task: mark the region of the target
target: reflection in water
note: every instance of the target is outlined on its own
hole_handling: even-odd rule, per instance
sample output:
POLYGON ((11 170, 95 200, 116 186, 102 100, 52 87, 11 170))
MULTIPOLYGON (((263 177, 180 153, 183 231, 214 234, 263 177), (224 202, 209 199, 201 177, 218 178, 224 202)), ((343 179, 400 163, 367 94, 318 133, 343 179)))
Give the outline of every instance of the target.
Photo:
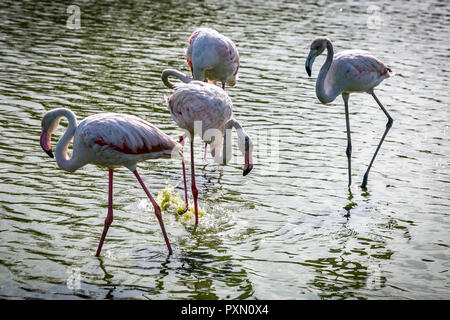
POLYGON ((254 292, 250 281, 244 268, 238 264, 234 262, 231 256, 227 255, 216 257, 206 254, 195 252, 189 252, 189 254, 179 260, 183 263, 177 272, 180 276, 180 280, 179 284, 187 290, 193 291, 189 294, 188 298, 193 299, 217 299, 221 297, 228 299, 243 299, 250 298, 254 292), (216 285, 217 282, 222 282, 226 289, 217 290, 216 285))
POLYGON ((386 285, 386 277, 381 269, 381 264, 380 259, 385 260, 389 260, 394 252, 385 249, 386 243, 382 237, 377 241, 367 238, 360 238, 357 231, 352 229, 348 224, 343 224, 341 230, 337 233, 332 235, 335 245, 330 246, 330 252, 337 254, 339 256, 329 257, 321 257, 314 260, 304 260, 308 267, 312 267, 316 270, 316 274, 310 285, 314 287, 320 292, 319 296, 324 299, 337 298, 348 298, 367 299, 368 295, 367 291, 372 290, 375 297, 379 296, 378 292, 383 290, 386 285), (371 249, 380 249, 376 253, 372 253, 365 248, 369 243, 371 249), (362 256, 368 257, 363 260, 359 259, 362 256), (355 260, 355 256, 359 258, 355 260))
POLYGON ((339 298, 352 298, 363 299, 367 298, 365 290, 369 285, 374 289, 381 289, 384 285, 386 278, 381 276, 379 269, 372 270, 367 267, 357 262, 347 261, 342 258, 322 258, 317 260, 308 262, 316 266, 318 275, 314 279, 311 284, 321 292, 320 297, 324 299, 339 298))
POLYGON ((350 186, 348 189, 349 194, 348 199, 350 201, 344 208, 347 212, 346 217, 349 218, 350 216, 350 212, 353 207, 357 206, 357 203, 353 201, 352 202, 353 196, 350 186))
MULTIPOLYGON (((0 298, 148 299, 201 299, 428 298, 448 298, 449 246, 448 230, 450 147, 448 73, 448 49, 445 44, 449 34, 448 2, 361 2, 231 1, 79 1, 80 29, 68 28, 68 5, 49 1, 5 1, 1 1, 0 42, 0 240, 0 298), (90 165, 74 173, 61 172, 39 147, 40 122, 45 110, 65 106, 81 117, 109 111, 135 115, 151 122, 176 140, 181 133, 166 110, 165 97, 171 93, 160 80, 162 70, 169 67, 188 73, 184 48, 194 28, 211 26, 235 41, 242 59, 237 86, 226 90, 233 102, 234 117, 239 119, 254 142, 254 169, 246 178, 242 178, 241 156, 236 144, 230 166, 216 166, 208 154, 207 165, 202 166, 203 145, 196 144, 199 202, 207 211, 194 233, 192 224, 165 213, 164 222, 175 253, 168 257, 157 222, 145 194, 126 168, 117 170, 115 189, 115 218, 105 243, 106 253, 98 259, 94 257, 107 209, 107 172, 90 165), (358 48, 372 51, 393 69, 397 75, 378 87, 383 103, 395 121, 372 169, 368 190, 348 190, 344 107, 338 102, 323 106, 316 98, 314 87, 317 69, 309 79, 303 67, 313 38, 326 34, 340 50, 358 48), (80 289, 68 289, 67 282, 70 268, 79 268, 80 289)), ((351 111, 352 133, 354 176, 361 178, 385 126, 385 118, 367 94, 353 94, 351 111)), ((173 160, 162 163, 149 161, 139 166, 142 178, 154 196, 170 183, 183 196, 181 162, 173 160)))

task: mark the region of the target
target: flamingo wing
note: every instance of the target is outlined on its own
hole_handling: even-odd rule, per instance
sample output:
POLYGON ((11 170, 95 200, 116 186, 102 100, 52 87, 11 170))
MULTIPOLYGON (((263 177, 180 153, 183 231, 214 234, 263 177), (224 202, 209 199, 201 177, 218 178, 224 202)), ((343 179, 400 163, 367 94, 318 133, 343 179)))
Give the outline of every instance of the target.
POLYGON ((191 72, 193 72, 192 57, 193 45, 192 43, 197 36, 201 31, 201 29, 194 31, 193 33, 188 40, 189 42, 188 46, 185 51, 186 51, 186 60, 190 68, 191 72))
POLYGON ((393 71, 388 67, 379 59, 368 52, 359 50, 347 50, 339 53, 334 56, 333 63, 327 76, 328 80, 342 85, 344 91, 369 91, 379 84, 383 80, 391 76, 393 71))
POLYGON ((106 151, 118 152, 123 154, 136 155, 170 151, 175 147, 176 143, 172 139, 150 123, 137 117, 121 114, 107 113, 91 116, 82 121, 77 129, 78 135, 85 145, 97 152, 106 151))
POLYGON ((206 28, 200 28, 193 33, 189 39, 189 43, 186 49, 186 59, 192 73, 194 68, 205 70, 209 70, 214 73, 209 75, 215 78, 209 80, 226 80, 228 75, 222 76, 218 76, 223 72, 231 74, 235 76, 237 73, 240 65, 238 52, 236 47, 230 39, 212 29, 206 28), (220 68, 214 72, 214 68, 220 68))
POLYGON ((232 76, 236 76, 240 66, 240 63, 238 51, 235 45, 232 41, 227 38, 224 37, 224 39, 222 39, 223 43, 221 46, 216 46, 216 50, 220 56, 222 61, 229 66, 229 68, 232 72, 232 76))

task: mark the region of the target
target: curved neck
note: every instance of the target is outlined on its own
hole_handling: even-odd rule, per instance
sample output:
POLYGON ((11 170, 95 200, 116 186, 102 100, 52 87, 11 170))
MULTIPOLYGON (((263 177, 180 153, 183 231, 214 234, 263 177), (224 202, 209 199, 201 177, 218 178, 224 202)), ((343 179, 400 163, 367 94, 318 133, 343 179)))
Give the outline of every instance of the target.
POLYGON ((327 39, 327 57, 325 62, 321 68, 316 82, 316 94, 319 100, 323 103, 328 103, 332 101, 339 95, 341 91, 339 87, 335 84, 328 83, 327 79, 327 75, 333 61, 334 55, 334 51, 331 42, 327 39))
POLYGON ((78 125, 76 117, 74 113, 68 109, 65 108, 56 109, 52 111, 56 113, 52 126, 55 124, 55 129, 59 122, 62 117, 66 117, 68 121, 68 126, 64 134, 60 139, 57 144, 55 150, 55 155, 56 161, 59 167, 64 170, 72 172, 84 165, 77 161, 75 157, 68 158, 68 147, 74 136, 75 131, 78 125))
POLYGON ((165 85, 169 88, 173 88, 176 86, 169 80, 169 76, 173 76, 178 78, 181 81, 185 83, 188 83, 192 81, 192 79, 187 76, 183 73, 174 69, 164 69, 162 73, 162 80, 165 85))
POLYGON ((235 128, 238 136, 238 144, 239 148, 245 157, 245 162, 247 166, 249 162, 253 163, 252 159, 251 144, 250 139, 238 121, 232 118, 226 122, 224 129, 223 135, 223 139, 216 139, 219 140, 211 145, 211 154, 214 158, 216 162, 224 164, 228 163, 231 158, 232 153, 231 146, 231 131, 233 127, 235 128))

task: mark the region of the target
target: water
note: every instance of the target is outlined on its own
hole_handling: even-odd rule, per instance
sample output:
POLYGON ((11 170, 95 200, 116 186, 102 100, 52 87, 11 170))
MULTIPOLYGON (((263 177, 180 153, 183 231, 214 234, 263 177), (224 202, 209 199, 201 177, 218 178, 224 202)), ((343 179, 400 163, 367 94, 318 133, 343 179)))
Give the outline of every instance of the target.
MULTIPOLYGON (((0 155, 0 298, 86 299, 419 299, 450 299, 449 200, 450 147, 449 106, 450 7, 447 1, 326 2, 268 1, 190 1, 153 2, 135 1, 76 1, 81 17, 78 30, 68 2, 5 1, 0 4, 1 19, 0 26, 0 155), (126 169, 116 170, 114 190, 115 216, 99 259, 94 256, 107 212, 107 171, 89 165, 74 173, 63 172, 39 147, 40 121, 44 111, 63 106, 72 109, 80 119, 95 113, 114 111, 146 118, 175 139, 181 133, 169 116, 163 99, 172 92, 159 81, 162 69, 169 67, 188 72, 183 50, 192 31, 199 26, 213 27, 234 40, 241 54, 241 67, 236 88, 226 88, 234 103, 234 116, 240 120, 255 143, 255 169, 246 177, 242 177, 242 158, 236 150, 230 166, 216 166, 209 156, 206 164, 202 159, 202 144, 197 140, 195 157, 200 206, 207 211, 195 233, 192 224, 165 213, 164 220, 175 253, 169 257, 161 233, 148 201, 133 175, 126 169), (353 186, 348 190, 344 107, 341 98, 324 107, 315 96, 315 79, 325 56, 316 59, 312 79, 307 76, 303 65, 312 39, 325 34, 332 39, 336 51, 357 48, 370 50, 391 67, 397 76, 384 81, 375 92, 395 120, 371 171, 367 192, 358 187, 387 121, 369 94, 354 94, 349 98, 353 148, 353 186)), ((181 195, 181 166, 178 160, 157 160, 139 164, 140 173, 153 194, 173 183, 181 195)))

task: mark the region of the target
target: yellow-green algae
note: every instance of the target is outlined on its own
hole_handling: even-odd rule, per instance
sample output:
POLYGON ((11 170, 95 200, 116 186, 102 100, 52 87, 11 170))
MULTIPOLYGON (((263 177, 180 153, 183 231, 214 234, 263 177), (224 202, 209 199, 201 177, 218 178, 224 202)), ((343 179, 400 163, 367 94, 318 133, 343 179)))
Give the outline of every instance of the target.
MULTIPOLYGON (((191 218, 195 217, 195 210, 192 205, 187 211, 185 202, 175 190, 175 186, 169 185, 160 191, 157 196, 156 201, 160 206, 162 211, 166 211, 174 214, 177 216, 181 216, 184 218, 191 218)), ((198 212, 199 216, 203 216, 207 213, 199 207, 198 212)))

